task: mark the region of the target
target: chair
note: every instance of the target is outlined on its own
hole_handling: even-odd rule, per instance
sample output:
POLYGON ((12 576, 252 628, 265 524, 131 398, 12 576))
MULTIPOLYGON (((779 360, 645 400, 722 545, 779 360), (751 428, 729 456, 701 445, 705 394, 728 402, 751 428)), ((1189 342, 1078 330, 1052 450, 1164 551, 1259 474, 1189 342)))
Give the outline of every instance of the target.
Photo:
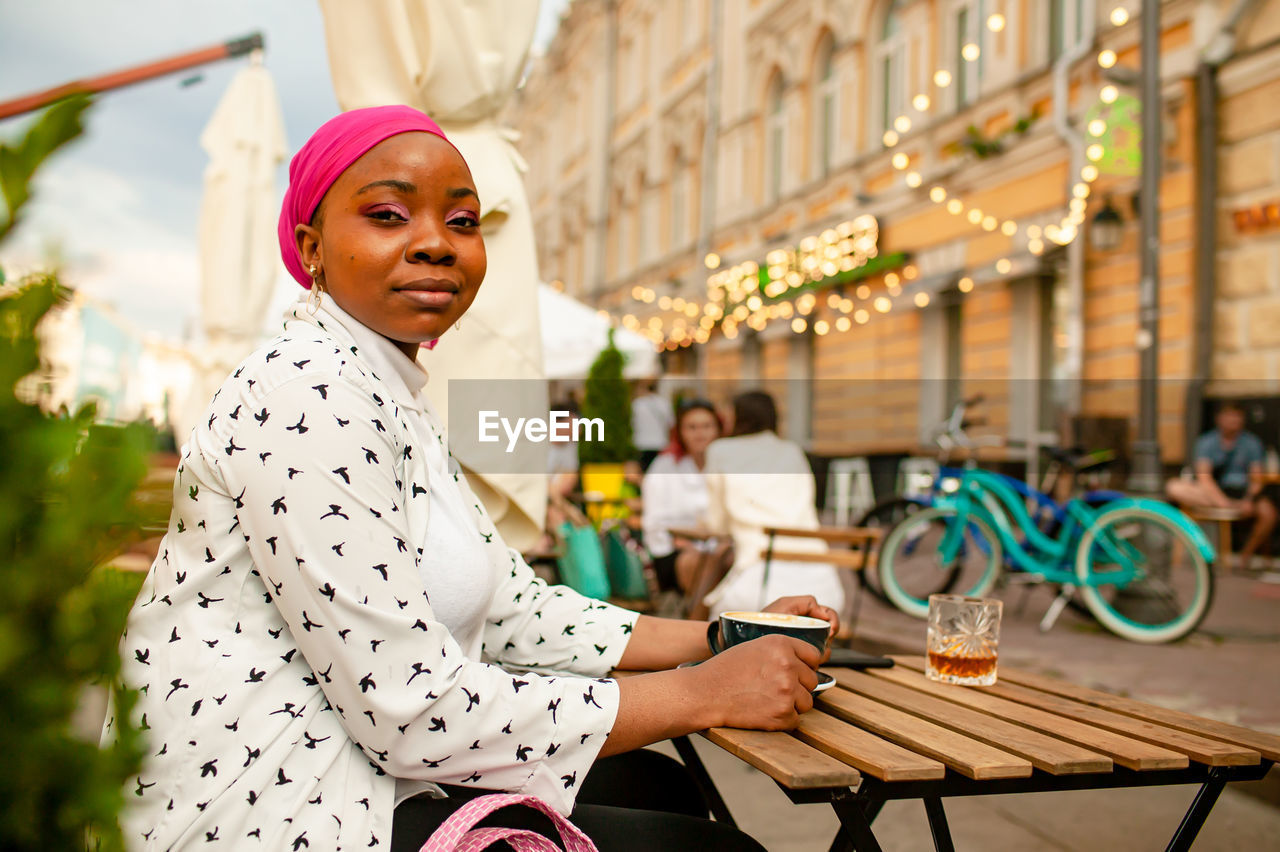
POLYGON ((1226 571, 1230 572, 1232 549, 1232 523, 1246 519, 1244 515, 1235 509, 1210 507, 1186 508, 1184 510, 1189 517, 1196 521, 1214 525, 1216 532, 1216 538, 1215 545, 1218 553, 1219 563, 1226 571))
POLYGON ((936 459, 924 457, 911 457, 902 460, 899 465, 895 491, 898 496, 914 498, 928 496, 939 473, 939 465, 936 459))
POLYGON ((827 511, 833 513, 832 522, 837 526, 848 526, 852 516, 861 516, 875 504, 867 457, 853 457, 832 460, 828 469, 826 494, 824 505, 827 511))

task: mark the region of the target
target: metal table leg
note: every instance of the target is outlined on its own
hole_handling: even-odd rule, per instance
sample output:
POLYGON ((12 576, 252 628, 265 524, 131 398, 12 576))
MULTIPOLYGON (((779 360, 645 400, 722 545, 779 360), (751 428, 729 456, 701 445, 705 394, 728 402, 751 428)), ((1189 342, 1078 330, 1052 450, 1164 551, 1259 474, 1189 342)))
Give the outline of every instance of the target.
POLYGON ((736 823, 688 736, 682 736, 671 739, 684 765, 689 769, 702 792, 716 821, 737 829, 736 823))
POLYGON ((1203 783, 1170 842, 1165 852, 1187 852, 1191 846, 1227 783, 1226 774, 1216 767, 1211 769, 1209 779, 1203 783))
MULTIPOLYGON (((858 799, 852 795, 837 795, 830 801, 841 824, 841 834, 849 842, 842 848, 851 849, 855 852, 882 852, 882 848, 876 839, 871 828, 871 822, 878 813, 881 804, 858 799)), ((831 848, 836 849, 836 844, 840 839, 839 835, 831 848)))
POLYGON ((933 797, 928 797, 923 800, 936 852, 954 852, 954 847, 941 798, 933 797))

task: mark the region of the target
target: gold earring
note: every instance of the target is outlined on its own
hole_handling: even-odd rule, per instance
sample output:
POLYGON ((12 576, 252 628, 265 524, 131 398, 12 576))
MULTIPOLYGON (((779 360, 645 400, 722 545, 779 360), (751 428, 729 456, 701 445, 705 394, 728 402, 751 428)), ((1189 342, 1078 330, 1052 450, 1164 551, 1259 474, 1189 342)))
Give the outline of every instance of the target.
POLYGON ((317 267, 313 264, 307 268, 312 279, 312 285, 309 291, 307 302, 307 309, 310 314, 314 315, 321 305, 321 301, 322 285, 320 279, 320 273, 317 267))

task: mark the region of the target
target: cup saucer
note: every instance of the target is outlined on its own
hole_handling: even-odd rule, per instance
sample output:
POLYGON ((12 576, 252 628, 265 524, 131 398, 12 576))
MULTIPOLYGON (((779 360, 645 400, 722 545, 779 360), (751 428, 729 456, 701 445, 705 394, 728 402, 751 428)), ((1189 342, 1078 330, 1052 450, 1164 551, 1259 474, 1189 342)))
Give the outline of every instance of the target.
POLYGON ((818 683, 812 691, 815 695, 824 691, 830 688, 836 684, 835 678, 824 672, 817 672, 818 679, 818 683))

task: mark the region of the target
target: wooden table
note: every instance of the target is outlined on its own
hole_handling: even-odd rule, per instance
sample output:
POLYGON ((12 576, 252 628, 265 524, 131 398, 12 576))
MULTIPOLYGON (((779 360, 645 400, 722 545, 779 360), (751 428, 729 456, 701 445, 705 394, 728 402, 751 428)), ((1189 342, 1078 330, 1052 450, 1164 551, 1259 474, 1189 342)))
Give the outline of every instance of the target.
MULTIPOLYGON (((1280 736, 1267 734, 1001 666, 997 685, 989 687, 964 687, 935 683, 925 678, 923 657, 895 657, 895 668, 862 671, 827 669, 837 680, 793 733, 716 729, 701 732, 704 737, 772 777, 794 803, 829 802, 842 826, 830 849, 875 852, 880 849, 871 825, 887 800, 922 799, 937 851, 954 850, 942 800, 948 797, 1069 790, 1196 784, 1201 786, 1166 849, 1188 850, 1228 781, 1261 779, 1280 756, 1280 736)), ((707 789, 717 820, 733 821, 687 737, 675 741, 679 753, 707 789)))

